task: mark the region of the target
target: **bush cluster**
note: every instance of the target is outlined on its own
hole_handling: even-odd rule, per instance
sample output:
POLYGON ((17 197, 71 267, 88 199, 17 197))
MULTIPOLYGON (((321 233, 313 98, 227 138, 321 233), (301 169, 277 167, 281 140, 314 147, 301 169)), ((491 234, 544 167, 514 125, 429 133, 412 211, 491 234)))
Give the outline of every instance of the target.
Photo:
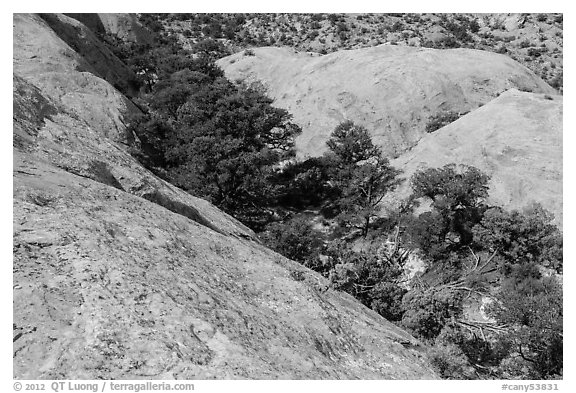
POLYGON ((430 117, 428 122, 426 125, 426 132, 431 133, 459 119, 463 114, 450 111, 443 111, 445 112, 440 112, 430 117))
MULTIPOLYGON (((434 348, 429 356, 444 378, 557 378, 562 375, 562 287, 554 275, 562 273, 562 236, 549 213, 537 205, 523 211, 508 211, 486 204, 489 177, 474 167, 452 165, 418 171, 410 179, 412 194, 396 208, 382 211, 384 197, 398 186, 400 171, 392 167, 365 127, 348 120, 336 126, 327 142, 328 150, 322 157, 295 160, 294 139, 300 132, 287 111, 274 107, 262 86, 229 82, 214 61, 229 52, 220 42, 212 39, 199 41, 186 51, 163 29, 161 21, 171 16, 142 16, 156 34, 154 44, 146 48, 122 45, 110 38, 119 56, 139 74, 142 87, 138 102, 144 112, 128 121, 142 144, 133 146, 136 157, 152 170, 192 194, 205 198, 256 230, 266 246, 326 276, 333 289, 347 292, 382 316, 402 326, 434 348), (493 299, 487 313, 496 321, 487 328, 465 319, 465 299, 493 299), (407 282, 407 260, 416 253, 424 263, 424 272, 407 282), (414 212, 420 202, 427 202, 428 211, 414 212)), ((473 19, 458 19, 445 22, 456 38, 465 39, 468 31, 476 30, 473 19)), ((196 15, 206 27, 205 34, 216 37, 227 30, 223 20, 196 15)), ((444 112, 432 116, 426 128, 429 133, 457 119, 461 114, 444 112)), ((338 27, 342 16, 330 15, 326 18, 338 27)), ((293 273, 294 279, 301 280, 303 274, 293 273)), ((233 17, 237 27, 243 18, 233 17)))

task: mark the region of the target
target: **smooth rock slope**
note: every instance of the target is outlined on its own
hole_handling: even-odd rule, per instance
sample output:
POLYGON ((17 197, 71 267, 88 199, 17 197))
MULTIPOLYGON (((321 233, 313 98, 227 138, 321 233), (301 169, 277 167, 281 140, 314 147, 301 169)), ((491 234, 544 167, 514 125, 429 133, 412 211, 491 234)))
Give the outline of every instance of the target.
POLYGON ((108 82, 114 83, 115 79, 105 80, 103 74, 114 75, 119 78, 127 77, 125 66, 99 43, 90 30, 79 22, 63 15, 45 15, 56 25, 65 32, 68 40, 81 48, 86 57, 77 52, 56 33, 40 16, 27 14, 14 14, 13 41, 13 68, 14 74, 21 76, 43 91, 44 95, 64 105, 75 114, 82 113, 83 118, 89 119, 94 130, 100 134, 120 143, 128 139, 122 117, 122 112, 138 110, 132 103, 108 82))
MULTIPOLYGON (((512 209, 520 209, 534 202, 538 202, 555 215, 557 224, 562 225, 563 157, 563 136, 562 131, 563 97, 558 95, 548 95, 523 92, 514 89, 506 92, 484 106, 462 117, 456 121, 432 133, 425 135, 413 149, 390 163, 403 171, 402 176, 408 179, 418 170, 430 167, 440 167, 447 164, 456 163, 475 166, 490 176, 490 203, 512 209)), ((408 181, 396 192, 395 197, 407 196, 410 191, 408 181)))
POLYGON ((249 229, 204 201, 189 195, 147 172, 124 149, 123 115, 131 108, 126 98, 98 75, 98 71, 50 29, 42 19, 34 15, 14 15, 14 25, 13 296, 13 374, 16 379, 287 378, 374 378, 397 379, 436 378, 418 341, 347 295, 329 289, 323 277, 261 246, 249 229))
POLYGON ((404 46, 381 45, 375 47, 341 51, 322 56, 317 54, 297 52, 288 48, 253 48, 254 56, 241 52, 219 60, 219 64, 231 80, 261 81, 277 106, 287 109, 294 115, 294 119, 304 130, 296 142, 300 156, 317 156, 326 150, 325 142, 337 124, 344 120, 351 120, 366 127, 388 155, 397 156, 414 146, 424 134, 429 117, 441 111, 467 112, 487 103, 510 88, 539 93, 555 94, 554 90, 532 72, 507 56, 477 50, 465 49, 442 50, 404 46))
POLYGON ((93 31, 104 34, 106 33, 115 35, 122 40, 141 43, 152 43, 152 36, 148 30, 138 21, 138 17, 134 14, 104 13, 68 13, 66 15, 78 20, 93 31))

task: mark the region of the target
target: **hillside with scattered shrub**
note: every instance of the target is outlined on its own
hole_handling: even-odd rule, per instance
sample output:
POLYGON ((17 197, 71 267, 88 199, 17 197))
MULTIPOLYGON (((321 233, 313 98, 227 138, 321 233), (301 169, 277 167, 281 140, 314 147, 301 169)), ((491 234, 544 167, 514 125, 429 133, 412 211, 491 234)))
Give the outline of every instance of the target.
POLYGON ((491 101, 507 90, 514 88, 519 90, 553 95, 557 93, 552 87, 524 66, 504 55, 469 49, 437 49, 402 46, 381 45, 374 47, 341 51, 324 55, 296 52, 288 48, 262 47, 228 56, 216 61, 229 79, 261 84, 277 106, 287 110, 294 116, 294 122, 302 128, 302 133, 296 140, 297 153, 301 156, 322 154, 326 149, 326 142, 331 132, 340 122, 351 120, 367 128, 377 144, 382 147, 388 157, 397 157, 411 148, 430 131, 429 124, 434 123, 439 115, 452 111, 452 120, 491 101))
POLYGON ((104 23, 105 17, 52 14, 14 14, 14 229, 13 238, 14 322, 14 377, 28 379, 509 379, 549 380, 563 378, 563 249, 561 189, 562 99, 558 92, 529 69, 501 53, 463 48, 488 27, 499 32, 545 25, 562 29, 557 15, 476 16, 470 15, 247 15, 139 14, 138 23, 150 36, 142 41, 122 32, 128 24, 104 23), (300 30, 320 32, 309 43, 330 37, 330 55, 299 53, 290 48, 255 48, 289 20, 293 48, 300 30), (414 37, 407 33, 403 45, 380 45, 344 50, 342 45, 371 24, 385 26, 386 39, 404 36, 407 25, 423 27, 414 37), (311 117, 326 118, 321 136, 310 145, 316 126, 300 116, 303 99, 311 117), (356 87, 364 95, 342 94, 333 102, 314 83, 336 89, 356 87), (525 184, 530 175, 554 185, 551 192, 538 194, 525 184), (130 85, 112 85, 120 69, 132 77, 130 85), (301 80, 285 73, 296 64, 301 80), (440 42, 441 48, 416 47, 429 42, 440 42), (249 67, 269 73, 266 80, 249 67), (385 63, 387 75, 375 73, 385 63), (235 78, 233 68, 247 77, 235 78))
POLYGON ((253 47, 271 46, 292 47, 299 51, 325 54, 337 51, 369 47, 387 43, 394 45, 436 48, 463 48, 476 49, 504 54, 526 66, 556 89, 562 92, 563 80, 563 14, 455 14, 451 13, 395 14, 347 14, 319 13, 315 14, 175 14, 147 15, 146 19, 155 21, 157 28, 164 28, 177 35, 185 46, 206 38, 214 38, 222 41, 234 52, 253 47))

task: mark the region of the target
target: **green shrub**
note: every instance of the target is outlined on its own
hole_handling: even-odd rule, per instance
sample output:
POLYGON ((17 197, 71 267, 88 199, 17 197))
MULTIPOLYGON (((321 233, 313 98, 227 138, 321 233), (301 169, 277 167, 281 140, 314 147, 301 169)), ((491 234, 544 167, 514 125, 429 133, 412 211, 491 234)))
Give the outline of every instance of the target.
POLYGON ((536 58, 541 56, 542 54, 542 53, 546 52, 546 49, 542 48, 529 48, 527 52, 528 56, 530 56, 536 58))
POLYGON ((368 307, 377 312, 388 320, 397 321, 401 320, 403 314, 402 299, 407 290, 397 285, 402 271, 400 267, 385 263, 372 253, 354 251, 344 246, 330 249, 328 253, 333 261, 333 267, 330 272, 329 278, 334 288, 349 293, 368 307))
POLYGON ((562 24, 563 22, 563 14, 561 14, 554 17, 554 22, 557 23, 562 24))
POLYGON ((428 355, 430 361, 442 378, 447 379, 454 379, 458 380, 467 379, 475 379, 474 369, 470 364, 466 356, 459 347, 453 344, 449 344, 447 345, 435 346, 430 349, 428 355))
POLYGON ((402 307, 404 311, 402 319, 402 324, 423 339, 433 339, 438 336, 445 326, 451 321, 454 316, 459 316, 462 310, 460 294, 447 289, 441 289, 431 288, 424 290, 412 290, 405 295, 402 301, 402 307))
POLYGON ((562 90, 563 86, 563 74, 561 71, 560 73, 553 77, 551 81, 550 80, 550 85, 556 89, 561 90, 562 90))
POLYGON ((313 265, 323 245, 323 234, 313 229, 309 217, 303 216, 297 216, 282 223, 275 223, 269 224, 264 231, 259 235, 266 246, 288 258, 306 265, 313 265))
POLYGON ((460 118, 463 114, 458 113, 450 111, 446 111, 444 112, 440 112, 430 117, 428 122, 426 126, 426 132, 430 133, 435 131, 455 121, 460 118))
POLYGON ((527 39, 526 39, 522 41, 521 41, 519 45, 520 48, 527 48, 531 46, 531 42, 527 39))

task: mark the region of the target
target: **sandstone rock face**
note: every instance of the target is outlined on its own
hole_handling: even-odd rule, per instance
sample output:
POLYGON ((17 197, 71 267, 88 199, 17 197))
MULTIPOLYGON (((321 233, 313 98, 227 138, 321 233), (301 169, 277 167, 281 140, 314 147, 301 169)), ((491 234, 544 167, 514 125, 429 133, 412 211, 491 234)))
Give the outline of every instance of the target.
POLYGON ((287 48, 254 48, 254 57, 241 52, 220 60, 219 64, 231 80, 262 81, 276 105, 290 111, 304 131, 297 141, 300 156, 317 156, 326 150, 325 142, 337 124, 344 120, 351 120, 366 127, 388 155, 397 156, 416 144, 425 133, 425 127, 429 117, 441 111, 466 112, 490 101, 504 91, 511 88, 538 93, 555 94, 555 90, 525 67, 506 56, 493 53, 467 49, 440 50, 402 46, 381 45, 376 47, 341 51, 322 56, 308 53, 299 53, 287 48))
POLYGON ((17 149, 42 160, 47 164, 55 166, 73 174, 105 184, 162 205, 169 210, 185 216, 226 235, 253 239, 254 235, 249 229, 231 217, 223 213, 206 201, 192 196, 155 176, 145 169, 119 145, 94 130, 98 124, 88 113, 79 113, 62 102, 54 102, 43 96, 40 90, 16 76, 14 83, 14 111, 17 116, 14 121, 14 143, 17 149))
MULTIPOLYGON (((509 90, 484 106, 462 117, 456 121, 422 138, 416 147, 390 163, 403 171, 403 177, 409 178, 415 171, 428 167, 439 167, 451 163, 459 163, 475 166, 491 176, 490 189, 490 202, 511 209, 519 209, 537 201, 554 214, 560 227, 562 223, 562 183, 563 179, 562 158, 562 127, 563 97, 558 95, 553 96, 509 90)), ((394 197, 407 196, 410 191, 407 181, 394 197)))
POLYGON ((14 335, 14 377, 21 379, 118 379, 158 378, 163 379, 283 378, 330 379, 378 378, 397 379, 433 378, 434 374, 421 357, 414 339, 346 295, 325 289, 327 282, 316 274, 252 242, 220 234, 183 216, 171 213, 162 207, 108 186, 70 174, 25 155, 15 154, 14 201, 14 335))
MULTIPOLYGON (((78 116, 88 120, 96 132, 115 141, 124 142, 127 137, 123 120, 123 113, 138 110, 128 99, 101 77, 101 73, 83 56, 77 53, 66 43, 38 15, 14 14, 13 42, 14 48, 13 73, 21 77, 43 91, 46 97, 63 104, 78 116)), ((80 25, 76 20, 61 15, 52 16, 60 20, 80 25)), ((86 28, 79 27, 79 31, 89 35, 93 34, 86 28)), ((91 36, 89 42, 95 42, 96 38, 91 36)), ((104 53, 105 56, 114 56, 110 53, 104 53)), ((97 51, 92 58, 101 53, 97 51)), ((90 46, 86 52, 95 47, 90 46)), ((73 37, 71 29, 68 33, 73 37)), ((120 61, 116 57, 114 63, 120 61)), ((64 22, 60 26, 67 26, 64 22)), ((87 42, 82 40, 78 43, 87 42)), ((109 64, 113 61, 104 63, 109 64)))
POLYGON ((329 289, 325 280, 317 274, 261 246, 249 229, 203 200, 188 195, 143 169, 117 141, 123 132, 121 116, 129 108, 124 97, 102 79, 91 73, 84 59, 53 33, 43 20, 34 15, 14 15, 14 55, 13 312, 13 375, 17 379, 264 378, 374 378, 399 379, 436 378, 417 340, 368 309, 349 296, 329 289))
POLYGON ((136 76, 129 67, 128 67, 115 56, 109 48, 98 39, 94 32, 78 21, 62 14, 40 14, 41 18, 47 23, 54 32, 76 52, 81 55, 92 68, 90 71, 95 71, 97 75, 104 79, 114 86, 130 96, 136 95, 138 91, 137 87, 136 76))
POLYGON ((145 27, 140 24, 136 15, 132 14, 104 13, 94 14, 84 13, 78 14, 65 14, 81 22, 94 32, 106 33, 113 34, 126 41, 142 43, 149 43, 153 40, 150 33, 145 27))

